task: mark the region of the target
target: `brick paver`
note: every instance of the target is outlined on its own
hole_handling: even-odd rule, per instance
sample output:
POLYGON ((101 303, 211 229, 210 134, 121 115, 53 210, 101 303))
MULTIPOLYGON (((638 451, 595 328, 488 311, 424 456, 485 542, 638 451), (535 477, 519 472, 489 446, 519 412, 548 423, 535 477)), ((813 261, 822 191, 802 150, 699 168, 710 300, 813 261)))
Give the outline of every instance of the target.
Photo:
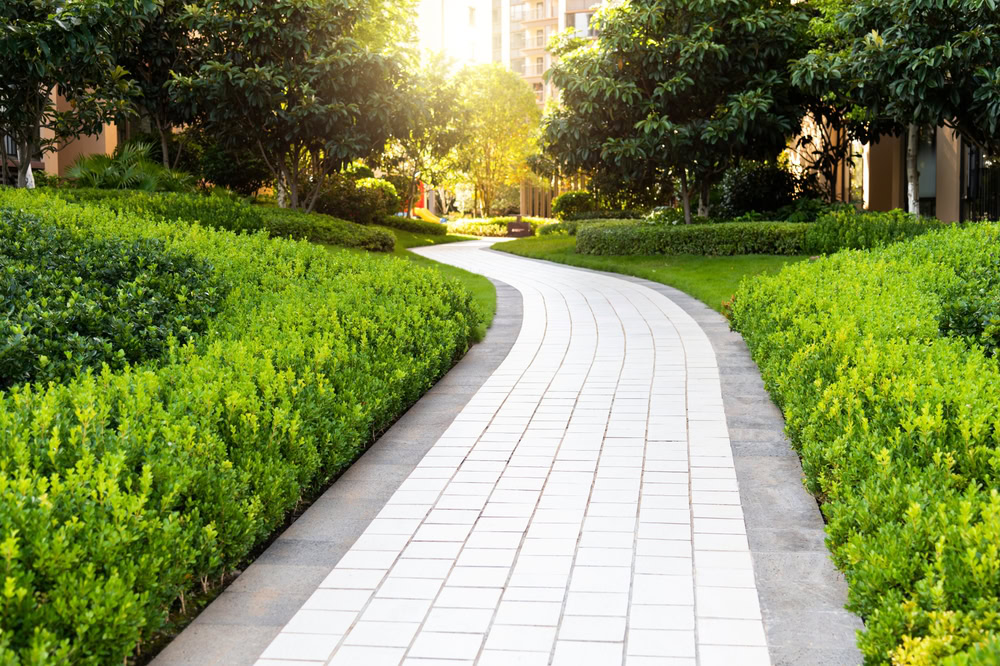
POLYGON ((706 335, 689 315, 657 291, 625 280, 485 251, 488 241, 427 247, 422 254, 507 282, 522 293, 524 305, 522 330, 508 357, 471 400, 339 563, 261 656, 258 664, 306 663, 359 666, 562 665, 566 666, 770 664, 727 428, 715 355, 706 335))

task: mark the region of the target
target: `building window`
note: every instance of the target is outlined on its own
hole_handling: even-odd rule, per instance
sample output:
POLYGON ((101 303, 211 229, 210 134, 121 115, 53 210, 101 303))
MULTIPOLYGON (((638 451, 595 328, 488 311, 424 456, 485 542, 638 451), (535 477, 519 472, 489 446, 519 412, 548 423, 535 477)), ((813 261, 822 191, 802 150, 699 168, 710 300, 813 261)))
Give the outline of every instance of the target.
POLYGON ((542 75, 544 71, 544 57, 540 56, 535 58, 535 64, 534 75, 542 75))
POLYGON ((545 17, 544 10, 544 4, 540 2, 535 4, 535 9, 533 18, 540 19, 545 17))
POLYGON ((576 13, 568 13, 566 17, 566 26, 575 30, 575 36, 580 37, 593 37, 597 36, 597 31, 590 26, 594 13, 590 12, 578 12, 576 13))
POLYGON ((542 83, 537 82, 533 84, 534 93, 538 102, 544 101, 544 87, 542 83))
POLYGON ((525 5, 523 4, 511 5, 511 21, 518 22, 524 20, 526 12, 525 5))
POLYGON ((545 47, 545 39, 544 30, 538 29, 535 34, 535 47, 545 47))
POLYGON ((511 61, 511 70, 520 75, 525 75, 525 58, 521 57, 522 58, 513 58, 511 61))
POLYGON ((526 44, 526 36, 524 31, 519 31, 511 34, 511 50, 519 50, 524 48, 526 44))
POLYGON ((476 11, 475 7, 470 6, 468 9, 468 19, 470 27, 475 27, 476 23, 476 11))

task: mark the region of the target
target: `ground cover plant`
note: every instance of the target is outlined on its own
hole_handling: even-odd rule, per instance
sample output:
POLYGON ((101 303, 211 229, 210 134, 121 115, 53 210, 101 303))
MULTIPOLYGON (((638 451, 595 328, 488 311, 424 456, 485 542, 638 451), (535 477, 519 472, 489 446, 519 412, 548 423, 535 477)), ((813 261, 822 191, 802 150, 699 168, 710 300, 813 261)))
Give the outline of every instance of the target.
POLYGON ((775 276, 745 281, 732 304, 732 325, 743 334, 772 396, 784 412, 789 437, 801 456, 808 488, 821 500, 832 556, 849 581, 849 607, 866 621, 859 642, 867 664, 996 664, 1000 617, 1000 453, 1000 370, 997 363, 1000 287, 1000 226, 993 223, 935 231, 910 241, 871 251, 847 251, 813 262, 792 264, 775 276))
POLYGON ((700 300, 717 311, 722 311, 724 302, 729 300, 744 277, 777 272, 786 264, 804 259, 800 256, 779 256, 757 255, 714 257, 694 255, 651 255, 601 256, 576 253, 576 238, 556 235, 519 239, 494 245, 494 249, 526 257, 547 260, 580 267, 632 275, 678 288, 700 300))
POLYGON ((167 615, 195 585, 206 586, 238 565, 255 546, 266 539, 303 497, 344 468, 463 353, 478 322, 467 291, 438 273, 387 257, 343 251, 257 234, 240 234, 92 205, 72 204, 50 195, 19 190, 0 192, 0 208, 96 242, 153 243, 171 256, 193 257, 229 286, 205 332, 185 343, 170 336, 161 357, 118 369, 104 367, 67 381, 17 385, 0 395, 0 544, 5 581, 0 613, 0 663, 119 663, 156 635, 167 615))

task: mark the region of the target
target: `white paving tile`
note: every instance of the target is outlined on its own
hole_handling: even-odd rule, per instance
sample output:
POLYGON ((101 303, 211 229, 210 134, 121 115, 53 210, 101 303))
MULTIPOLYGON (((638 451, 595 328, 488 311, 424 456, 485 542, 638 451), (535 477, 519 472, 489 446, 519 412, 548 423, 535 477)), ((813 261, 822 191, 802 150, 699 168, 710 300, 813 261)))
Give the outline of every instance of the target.
POLYGON ((692 318, 663 295, 622 279, 481 251, 489 243, 471 242, 419 250, 437 259, 502 280, 522 292, 523 326, 508 356, 468 403, 335 568, 261 656, 260 664, 301 663, 377 666, 696 666, 769 663, 714 352, 707 338, 692 318))

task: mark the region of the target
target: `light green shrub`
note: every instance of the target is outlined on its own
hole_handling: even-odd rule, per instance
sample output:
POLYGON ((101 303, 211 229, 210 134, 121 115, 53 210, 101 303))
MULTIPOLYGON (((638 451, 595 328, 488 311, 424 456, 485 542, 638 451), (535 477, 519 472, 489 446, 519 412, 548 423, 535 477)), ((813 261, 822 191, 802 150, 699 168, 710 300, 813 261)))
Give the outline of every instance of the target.
POLYGON ((467 291, 437 273, 397 259, 328 251, 302 242, 268 239, 265 234, 242 235, 90 205, 74 205, 49 195, 0 190, 0 208, 23 210, 47 223, 93 239, 156 240, 167 252, 199 257, 232 286, 207 331, 190 343, 170 345, 160 362, 89 374, 69 382, 15 387, 0 397, 0 547, 5 583, 0 620, 0 663, 117 664, 157 633, 179 595, 234 568, 278 527, 295 505, 349 464, 462 354, 478 321, 467 291))
POLYGON ((392 252, 395 247, 395 236, 390 232, 380 229, 358 224, 319 213, 307 213, 299 210, 264 207, 261 212, 265 227, 271 237, 287 237, 343 247, 356 248, 380 252, 392 252))
POLYGON ((666 224, 653 224, 628 220, 591 221, 577 229, 577 251, 584 254, 605 255, 627 255, 678 254, 715 255, 766 254, 776 255, 802 254, 808 225, 792 223, 772 223, 768 222, 678 225, 666 224))
POLYGON ((381 223, 383 225, 402 230, 420 234, 437 235, 445 235, 449 232, 446 224, 430 222, 423 220, 393 215, 389 215, 384 217, 381 223))
POLYGON ((955 335, 969 310, 951 306, 958 301, 994 301, 970 307, 996 310, 997 259, 1000 248, 1000 226, 985 225, 932 232, 912 240, 869 252, 845 251, 817 261, 790 265, 777 275, 744 281, 732 305, 733 324, 744 336, 771 394, 784 412, 789 436, 801 456, 808 488, 821 499, 832 555, 849 582, 849 607, 865 620, 866 630, 858 639, 867 664, 994 664, 1000 619, 1000 370, 976 337, 955 335))
POLYGON ((568 219, 568 216, 580 213, 589 213, 597 210, 597 203, 594 197, 590 192, 578 190, 563 193, 554 198, 551 205, 552 213, 558 220, 562 221, 568 219))
MULTIPOLYGON (((465 218, 453 221, 448 223, 448 233, 486 237, 505 237, 507 233, 507 224, 518 221, 516 217, 496 217, 494 218, 465 218)), ((540 226, 555 222, 554 219, 523 216, 520 221, 529 223, 534 234, 540 226)))
POLYGON ((910 238, 942 227, 943 223, 933 218, 919 218, 898 209, 886 212, 860 212, 852 206, 841 206, 819 216, 808 232, 806 241, 807 251, 814 253, 829 253, 844 249, 865 249, 879 247, 910 238))

